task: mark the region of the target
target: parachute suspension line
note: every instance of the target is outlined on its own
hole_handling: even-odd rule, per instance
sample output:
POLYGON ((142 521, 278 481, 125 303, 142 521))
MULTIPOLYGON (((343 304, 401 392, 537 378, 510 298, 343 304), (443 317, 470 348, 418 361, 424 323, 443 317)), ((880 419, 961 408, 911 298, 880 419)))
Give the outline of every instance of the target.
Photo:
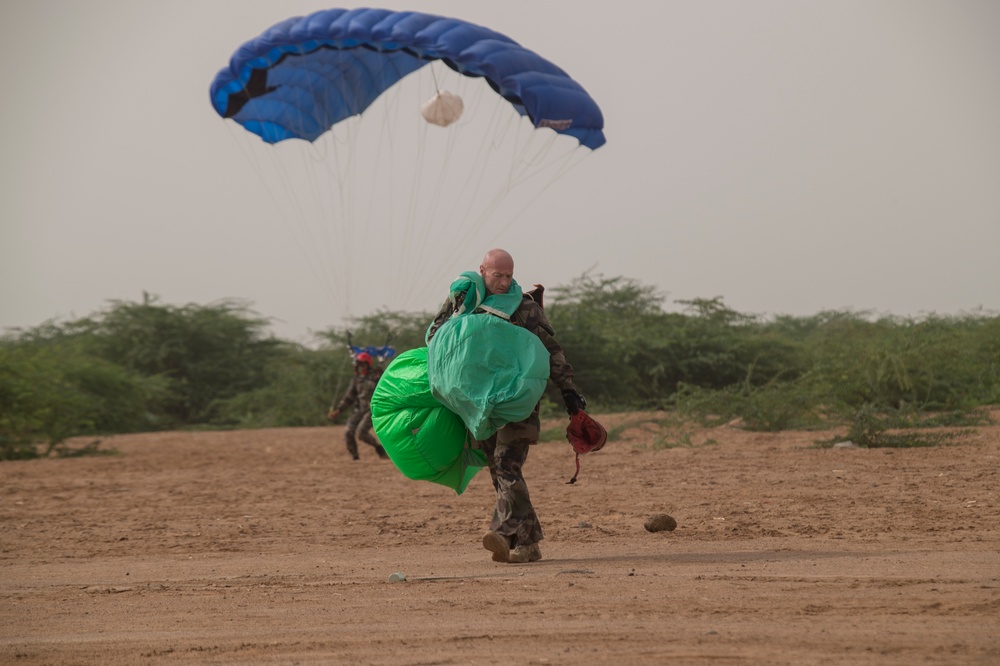
POLYGON ((581 162, 592 150, 579 146, 573 149, 573 153, 583 155, 575 161, 565 160, 567 165, 560 168, 557 173, 546 183, 529 199, 511 216, 506 225, 501 228, 497 234, 498 236, 506 232, 514 222, 518 220, 525 210, 532 206, 543 194, 567 173, 581 162))
MULTIPOLYGON (((392 262, 396 300, 409 308, 429 266, 437 265, 441 247, 446 247, 450 239, 442 233, 437 212, 437 193, 447 185, 447 166, 450 161, 451 147, 446 150, 441 163, 433 162, 439 155, 441 132, 445 132, 446 145, 454 144, 458 131, 457 123, 444 128, 432 127, 423 117, 419 110, 401 104, 397 121, 399 127, 410 129, 406 134, 414 142, 412 148, 412 163, 395 165, 406 170, 409 176, 409 188, 404 190, 400 179, 401 202, 403 206, 400 223, 398 251, 392 262)), ((444 65, 432 61, 404 84, 414 86, 419 99, 423 100, 429 85, 436 93, 440 87, 436 69, 444 65)))
POLYGON ((292 200, 292 209, 297 211, 296 227, 294 235, 297 243, 305 246, 303 252, 311 271, 318 280, 323 292, 329 297, 331 293, 331 284, 321 245, 317 247, 317 235, 321 233, 321 229, 317 229, 315 224, 317 209, 323 204, 322 189, 317 186, 318 170, 317 164, 322 164, 322 155, 317 155, 317 146, 311 143, 305 151, 286 145, 274 145, 268 146, 268 151, 279 168, 285 191, 292 200), (299 195, 298 190, 302 190, 303 195, 299 195))
MULTIPOLYGON (((518 153, 524 150, 516 148, 519 143, 517 135, 521 128, 529 127, 528 121, 524 118, 510 113, 505 122, 497 112, 492 121, 493 130, 491 133, 492 139, 488 144, 492 153, 502 155, 501 151, 512 147, 510 159, 512 164, 516 163, 518 153), (514 140, 507 138, 511 133, 515 134, 514 140)), ((500 188, 496 190, 488 204, 479 211, 475 226, 482 224, 493 215, 501 203, 510 193, 513 189, 515 184, 510 176, 511 166, 504 170, 506 177, 497 180, 502 184, 500 188)), ((529 139, 535 135, 536 131, 533 127, 527 130, 529 139)), ((508 228, 514 219, 510 219, 504 228, 508 228)), ((496 234, 490 240, 496 240, 500 234, 496 234)))
MULTIPOLYGON (((503 145, 488 141, 482 141, 473 162, 474 168, 468 170, 467 178, 460 191, 478 194, 483 187, 492 155, 496 154, 503 145)), ((489 134, 495 134, 497 127, 501 125, 504 116, 518 120, 513 114, 505 100, 494 105, 487 124, 487 128, 494 128, 489 134)), ((477 197, 468 195, 465 199, 464 211, 457 212, 463 200, 457 198, 453 205, 453 215, 459 220, 466 220, 473 215, 472 207, 477 197)), ((477 87, 477 105, 482 102, 487 86, 483 83, 477 87)))
POLYGON ((428 130, 427 123, 421 123, 418 116, 412 121, 418 124, 416 135, 417 144, 413 163, 410 171, 412 175, 401 233, 401 241, 394 268, 397 278, 393 283, 400 286, 403 303, 409 303, 413 293, 414 285, 412 281, 408 282, 403 278, 416 275, 418 266, 415 257, 427 257, 432 259, 426 265, 431 265, 433 260, 427 252, 428 238, 437 235, 433 233, 425 233, 422 238, 416 231, 418 224, 419 199, 422 192, 424 175, 431 170, 425 165, 427 152, 428 130))
MULTIPOLYGON (((344 188, 339 197, 343 208, 342 224, 338 228, 340 242, 338 247, 346 272, 343 280, 347 310, 345 314, 349 317, 354 315, 352 297, 356 293, 360 273, 380 263, 378 247, 381 240, 373 229, 376 222, 374 210, 376 193, 373 184, 381 177, 380 162, 387 141, 392 141, 385 124, 378 122, 379 114, 377 109, 373 107, 362 114, 347 119, 351 146, 346 155, 343 174, 344 188)), ((393 98, 391 91, 386 91, 379 103, 384 106, 393 98)), ((374 79, 379 79, 379 71, 369 71, 368 76, 374 79)), ((365 304, 365 310, 371 304, 365 304)))
POLYGON ((431 75, 432 77, 435 94, 441 94, 441 89, 439 84, 434 66, 434 63, 432 63, 430 68, 431 75))
MULTIPOLYGON (((331 262, 329 248, 335 244, 330 235, 338 226, 330 223, 336 216, 334 202, 343 200, 333 196, 329 184, 332 167, 328 155, 339 157, 341 151, 336 149, 336 134, 327 132, 315 142, 294 141, 262 146, 250 134, 246 143, 241 142, 246 154, 260 158, 249 160, 256 169, 261 182, 276 205, 276 213, 288 235, 292 237, 314 278, 329 301, 342 300, 337 294, 338 287, 345 294, 350 293, 343 289, 343 280, 338 279, 337 272, 343 269, 342 261, 331 262), (273 183, 281 183, 282 198, 275 194, 273 183), (262 164, 267 164, 268 177, 262 164)), ((337 179, 343 192, 343 178, 337 179)))
MULTIPOLYGON (((496 175, 487 168, 497 162, 492 156, 502 156, 502 151, 505 147, 503 141, 484 141, 475 162, 477 168, 470 171, 464 190, 477 193, 475 197, 468 197, 462 217, 467 222, 459 230, 459 242, 456 248, 466 245, 486 224, 493 216, 499 206, 512 190, 502 178, 497 180, 498 185, 491 190, 485 192, 485 205, 481 204, 478 209, 472 210, 479 193, 484 191, 484 187, 487 177, 496 178, 496 175)), ((491 135, 502 136, 509 132, 511 126, 523 123, 524 119, 498 105, 490 119, 491 135)), ((490 238, 490 242, 496 239, 495 235, 490 238)))
MULTIPOLYGON (((467 113, 457 122, 442 130, 431 128, 425 122, 420 136, 426 141, 429 133, 441 138, 440 132, 445 131, 440 153, 441 164, 425 164, 425 170, 444 175, 435 180, 433 191, 427 194, 420 188, 428 203, 419 209, 424 218, 418 220, 422 228, 432 229, 434 233, 424 234, 419 239, 418 250, 412 255, 433 257, 433 261, 422 263, 411 271, 412 279, 408 282, 407 299, 419 291, 433 288, 452 276, 456 259, 468 253, 467 239, 482 231, 470 221, 472 206, 481 199, 479 195, 489 162, 488 142, 478 141, 463 143, 473 129, 473 119, 480 108, 487 87, 484 81, 455 74, 457 91, 464 97, 471 95, 467 113), (463 147, 476 148, 475 160, 470 163, 464 158, 457 162, 452 159, 460 143, 463 147), (442 208, 442 201, 450 202, 446 209, 442 208)), ((509 104, 501 100, 493 105, 494 113, 502 104, 510 111, 509 104)), ((435 74, 434 85, 439 85, 435 74)))
MULTIPOLYGON (((461 119, 445 128, 439 129, 417 119, 422 129, 418 132, 421 142, 423 171, 441 174, 444 176, 431 179, 430 188, 423 187, 423 177, 414 192, 424 202, 413 211, 413 217, 420 227, 433 230, 434 234, 425 234, 420 239, 420 255, 440 254, 441 248, 454 247, 455 228, 461 228, 462 219, 455 217, 454 211, 442 210, 442 202, 448 198, 443 196, 446 191, 464 194, 468 191, 463 187, 457 187, 453 181, 457 163, 453 158, 457 147, 465 138, 468 121, 461 119), (429 163, 427 142, 432 139, 444 139, 437 142, 439 150, 435 157, 440 161, 435 164, 429 163)), ((469 79, 454 73, 456 89, 464 96, 469 79)), ((436 67, 444 68, 443 64, 436 63, 431 68, 434 89, 439 92, 440 87, 436 67)), ((412 280, 409 284, 407 297, 408 301, 420 283, 412 280)), ((426 263, 414 268, 413 273, 426 271, 426 263)), ((470 172, 477 167, 467 167, 470 172)), ((420 276, 425 283, 427 278, 420 276)))
MULTIPOLYGON (((509 192, 502 179, 496 180, 497 156, 506 148, 502 142, 483 140, 478 142, 476 158, 464 174, 458 174, 464 178, 463 184, 454 188, 468 196, 454 198, 452 209, 447 216, 453 224, 449 230, 450 241, 441 248, 445 254, 440 262, 436 262, 437 271, 426 271, 425 283, 429 285, 438 284, 451 277, 445 273, 471 251, 478 252, 484 248, 471 249, 471 242, 489 228, 488 222, 509 192), (495 181, 500 185, 487 187, 485 183, 495 181)), ((494 105, 487 124, 490 134, 504 134, 511 123, 524 122, 503 99, 494 105)), ((479 82, 477 89, 481 97, 486 88, 485 83, 479 82)), ((498 235, 494 234, 486 241, 478 241, 492 243, 498 235)))
POLYGON ((522 147, 513 151, 505 189, 497 193, 495 200, 482 211, 482 217, 477 224, 488 218, 501 203, 501 199, 527 182, 539 182, 537 187, 498 227, 490 240, 491 244, 508 232, 526 210, 530 208, 551 186, 592 151, 577 144, 572 145, 554 132, 536 129, 522 119, 514 129, 520 135, 514 138, 514 143, 522 147), (567 143, 568 149, 549 158, 558 143, 567 143), (537 175, 546 171, 551 172, 547 179, 539 180, 537 175), (535 171, 528 173, 527 166, 538 166, 535 171), (535 157, 529 156, 534 149, 535 157))
MULTIPOLYGON (((354 278, 356 270, 356 239, 358 226, 367 222, 360 213, 359 192, 358 183, 363 183, 358 162, 359 135, 363 127, 359 116, 351 116, 330 128, 327 133, 337 139, 337 129, 343 132, 340 145, 334 145, 334 161, 337 167, 336 205, 339 213, 332 225, 335 236, 331 262, 337 265, 338 284, 340 288, 338 303, 341 315, 349 318, 353 313, 354 278)), ((343 50, 337 50, 337 67, 340 72, 346 72, 352 67, 351 56, 343 50)), ((349 93, 347 76, 342 76, 336 80, 345 98, 349 93)), ((361 229, 362 238, 365 232, 361 229)))
POLYGON ((334 295, 331 304, 339 315, 349 314, 351 306, 349 286, 352 272, 350 254, 344 251, 348 245, 353 211, 351 197, 354 189, 351 183, 356 140, 354 134, 355 119, 348 119, 337 127, 331 128, 321 139, 327 147, 328 158, 325 164, 325 212, 319 220, 326 230, 328 239, 326 264, 331 278, 334 295))
POLYGON ((315 252, 310 252, 308 244, 303 237, 304 221, 309 218, 299 198, 288 194, 293 191, 290 184, 293 180, 287 167, 277 153, 278 146, 261 146, 257 136, 241 132, 238 137, 231 123, 227 122, 230 133, 255 172, 263 190, 273 203, 275 211, 259 211, 263 214, 272 214, 278 218, 287 235, 292 238, 300 254, 304 256, 309 270, 327 292, 329 287, 323 278, 322 261, 317 264, 315 252), (281 187, 275 189, 274 182, 280 183, 281 187))
POLYGON ((299 206, 304 200, 312 204, 311 215, 304 215, 300 222, 302 229, 307 232, 308 251, 303 254, 319 257, 324 293, 338 315, 350 315, 352 306, 354 259, 352 251, 353 224, 356 208, 355 199, 357 118, 349 118, 310 143, 295 142, 288 150, 294 149, 304 174, 288 185, 288 190, 299 206))
MULTIPOLYGON (((411 175, 405 205, 399 250, 394 267, 399 277, 396 283, 403 291, 403 302, 408 303, 412 293, 412 282, 408 283, 402 276, 409 278, 417 272, 415 267, 419 267, 416 258, 426 256, 425 250, 428 237, 435 234, 426 232, 422 237, 416 232, 419 222, 420 199, 424 188, 424 177, 434 171, 427 166, 428 123, 423 121, 418 109, 408 109, 406 116, 399 119, 402 127, 411 127, 416 130, 413 134, 416 142, 413 161, 408 170, 411 175)), ((434 89, 438 90, 435 63, 431 62, 426 67, 432 79, 434 89)), ((420 79, 427 77, 418 76, 413 83, 421 90, 420 79)), ((422 96, 416 99, 421 101, 422 96)))
POLYGON ((523 140, 523 148, 516 152, 518 156, 512 161, 509 179, 511 190, 526 182, 538 183, 537 188, 508 219, 506 223, 497 232, 498 237, 507 232, 526 210, 532 206, 549 188, 591 153, 590 149, 564 140, 554 132, 532 129, 523 140), (550 156, 560 142, 567 144, 567 150, 550 156), (550 172, 544 180, 540 174, 550 172), (536 148, 532 148, 535 143, 540 145, 536 148), (531 156, 532 149, 536 153, 531 156))
MULTIPOLYGON (((331 134, 344 127, 346 148, 343 161, 337 156, 340 189, 336 198, 341 210, 339 222, 336 226, 338 240, 335 254, 341 267, 342 302, 347 306, 346 316, 353 316, 352 296, 356 293, 360 272, 374 269, 385 270, 386 245, 390 256, 395 239, 394 220, 396 176, 393 164, 395 126, 391 119, 392 111, 400 106, 401 93, 397 86, 384 91, 375 104, 361 114, 353 116, 331 128, 331 134), (388 207, 388 215, 382 212, 380 207, 388 207)), ((368 71, 368 77, 378 80, 388 70, 384 68, 377 71, 368 71)))
POLYGON ((515 150, 512 151, 507 178, 511 189, 526 180, 532 175, 529 171, 529 167, 541 165, 543 159, 548 159, 551 164, 550 154, 558 136, 554 131, 532 129, 526 133, 518 131, 514 139, 515 150), (530 154, 535 144, 539 145, 533 158, 530 154))
POLYGON ((330 194, 334 190, 331 183, 341 188, 340 177, 333 162, 340 157, 334 146, 335 141, 328 133, 310 144, 300 147, 300 165, 305 174, 293 187, 293 191, 297 188, 300 199, 310 201, 313 206, 312 214, 303 219, 302 224, 309 233, 309 249, 318 257, 323 270, 323 284, 326 297, 331 304, 339 302, 343 294, 343 282, 341 278, 344 268, 341 261, 330 261, 330 256, 335 256, 333 248, 339 245, 336 235, 342 213, 338 211, 338 198, 330 194))
MULTIPOLYGON (((392 161, 395 126, 388 119, 392 109, 399 105, 400 89, 393 86, 383 93, 375 103, 362 113, 351 116, 331 128, 326 134, 334 137, 334 158, 337 168, 336 178, 337 186, 332 198, 340 212, 332 225, 334 237, 329 263, 337 265, 339 300, 343 315, 349 318, 355 314, 353 298, 359 287, 359 280, 368 279, 368 272, 375 267, 383 270, 385 262, 385 245, 392 245, 394 238, 392 230, 395 178, 392 161), (389 206, 389 215, 383 215, 376 207, 389 206)), ((338 51, 341 71, 347 71, 355 66, 348 53, 338 51)), ((367 71, 366 77, 376 80, 383 78, 388 68, 367 71)), ((348 84, 345 77, 339 83, 346 88, 348 84)))
MULTIPOLYGON (((321 177, 319 162, 316 156, 318 151, 315 144, 310 144, 303 150, 290 151, 292 156, 296 157, 295 165, 297 168, 296 173, 300 174, 294 179, 296 183, 302 190, 302 196, 296 196, 297 204, 301 207, 306 201, 314 207, 310 214, 304 214, 302 220, 302 227, 306 234, 306 240, 309 246, 310 253, 318 257, 320 261, 321 268, 325 269, 325 262, 322 261, 323 255, 321 251, 322 246, 317 246, 317 241, 322 231, 322 225, 318 229, 316 225, 317 209, 321 208, 323 201, 317 182, 321 177)), ((329 287, 329 283, 324 280, 324 288, 329 287)), ((324 278, 328 277, 324 269, 324 278)))
POLYGON ((294 206, 301 212, 297 222, 299 237, 306 247, 303 253, 308 259, 310 266, 317 266, 316 274, 326 299, 336 301, 337 295, 336 265, 332 266, 328 259, 329 255, 331 225, 327 221, 336 214, 328 197, 329 188, 326 175, 330 165, 320 159, 325 152, 325 141, 294 145, 275 145, 274 149, 280 150, 287 160, 281 162, 285 169, 286 190, 294 200, 294 206))
MULTIPOLYGON (((385 156, 378 159, 379 164, 385 164, 388 172, 388 186, 386 198, 388 209, 385 222, 389 227, 384 240, 388 247, 384 257, 377 263, 389 271, 389 293, 385 295, 392 298, 391 302, 395 302, 401 287, 405 282, 407 273, 405 261, 405 254, 410 246, 410 237, 413 231, 411 206, 400 206, 395 195, 403 186, 405 180, 397 171, 403 167, 397 157, 400 151, 396 148, 405 133, 402 129, 408 126, 404 121, 405 114, 419 115, 403 103, 403 97, 400 93, 400 88, 396 87, 386 92, 393 94, 387 101, 387 112, 382 123, 382 137, 386 139, 385 156)), ((410 191, 414 189, 420 173, 419 158, 413 168, 407 169, 410 173, 410 191)), ((380 153, 384 149, 380 146, 380 153)))
POLYGON ((455 164, 452 159, 456 143, 462 135, 461 127, 453 125, 444 130, 448 134, 435 156, 440 161, 433 164, 429 156, 429 134, 442 131, 425 124, 419 131, 421 156, 421 173, 442 174, 426 183, 422 175, 414 187, 413 207, 410 216, 413 224, 408 235, 411 251, 408 263, 410 280, 406 283, 405 302, 410 303, 423 286, 440 283, 433 273, 429 276, 428 271, 434 269, 448 271, 447 262, 442 262, 442 252, 446 252, 455 246, 455 227, 460 227, 461 221, 454 218, 453 214, 441 210, 442 194, 446 189, 455 192, 463 192, 452 181, 449 165, 455 164), (433 261, 417 262, 421 257, 431 257, 433 261), (416 233, 417 228, 426 229, 427 233, 416 233))

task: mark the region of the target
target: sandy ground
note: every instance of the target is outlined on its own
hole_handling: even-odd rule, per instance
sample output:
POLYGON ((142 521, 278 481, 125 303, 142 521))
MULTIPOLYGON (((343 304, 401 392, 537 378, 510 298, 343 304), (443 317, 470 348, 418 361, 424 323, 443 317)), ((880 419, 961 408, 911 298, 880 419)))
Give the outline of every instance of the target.
MULTIPOLYGON (((367 449, 356 463, 345 452, 341 427, 212 433, 169 433, 107 438, 102 445, 120 456, 0 463, 0 663, 7 664, 756 664, 1000 664, 1000 426, 980 427, 959 446, 916 449, 828 449, 814 445, 831 433, 751 433, 729 426, 677 435, 648 427, 627 429, 603 451, 584 458, 579 483, 566 486, 575 466, 568 443, 538 444, 527 461, 526 474, 546 535, 541 562, 520 565, 496 564, 479 544, 494 502, 488 474, 480 473, 463 496, 430 483, 410 481, 367 449), (642 523, 654 513, 668 513, 679 521, 675 532, 648 533, 642 523), (687 444, 657 449, 663 439, 687 444)), ((640 415, 600 416, 609 427, 640 415)))

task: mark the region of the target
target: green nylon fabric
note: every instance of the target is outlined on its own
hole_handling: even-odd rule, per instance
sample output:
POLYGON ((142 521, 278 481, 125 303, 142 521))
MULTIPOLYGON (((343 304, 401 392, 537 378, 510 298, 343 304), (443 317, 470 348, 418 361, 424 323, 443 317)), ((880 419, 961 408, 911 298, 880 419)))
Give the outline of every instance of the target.
POLYGON ((519 308, 522 298, 522 289, 513 278, 507 292, 503 294, 488 294, 484 279, 480 273, 473 271, 465 271, 450 285, 450 298, 454 304, 459 293, 464 293, 465 297, 459 315, 476 313, 478 311, 490 311, 503 314, 508 319, 519 308))
POLYGON ((459 416, 476 439, 483 440, 508 423, 518 422, 528 417, 543 394, 549 375, 549 353, 536 335, 494 315, 453 316, 439 328, 430 343, 427 369, 431 396, 459 416))
MULTIPOLYGON (((523 291, 516 281, 512 280, 507 292, 503 294, 488 294, 483 277, 478 272, 466 271, 453 281, 450 287, 449 300, 456 309, 454 317, 458 317, 487 312, 508 320, 521 304, 523 291), (463 296, 459 305, 459 295, 463 296)), ((425 343, 430 333, 430 326, 425 335, 425 343)))
POLYGON ((432 482, 454 489, 458 494, 462 494, 474 476, 486 463, 484 453, 467 445, 466 428, 461 419, 432 396, 428 383, 427 366, 428 348, 422 347, 404 352, 395 358, 385 370, 370 401, 375 432, 394 465, 407 478, 432 482))

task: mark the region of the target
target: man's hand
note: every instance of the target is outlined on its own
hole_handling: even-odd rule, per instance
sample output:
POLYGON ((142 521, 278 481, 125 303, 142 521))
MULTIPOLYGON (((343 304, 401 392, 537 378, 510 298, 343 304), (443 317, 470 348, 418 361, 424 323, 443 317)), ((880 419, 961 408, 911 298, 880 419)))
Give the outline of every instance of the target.
POLYGON ((585 410, 587 403, 585 398, 576 391, 568 389, 566 390, 562 390, 562 395, 569 415, 572 416, 581 410, 585 410))
POLYGON ((327 414, 327 420, 333 421, 340 415, 341 411, 337 409, 331 407, 327 414))

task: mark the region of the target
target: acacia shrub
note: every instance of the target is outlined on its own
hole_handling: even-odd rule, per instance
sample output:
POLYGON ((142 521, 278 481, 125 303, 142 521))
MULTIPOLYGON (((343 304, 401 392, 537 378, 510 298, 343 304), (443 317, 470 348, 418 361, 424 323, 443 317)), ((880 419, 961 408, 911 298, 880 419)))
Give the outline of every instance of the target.
POLYGON ((51 341, 43 343, 5 338, 0 343, 0 459, 21 459, 69 453, 64 443, 69 437, 155 429, 158 425, 151 409, 166 393, 164 384, 155 377, 145 377, 88 353, 74 340, 51 341))
POLYGON ((168 388, 168 395, 162 405, 163 417, 178 426, 210 422, 215 404, 241 394, 268 385, 270 364, 284 354, 288 344, 275 338, 267 331, 269 320, 258 315, 240 301, 228 299, 206 305, 190 304, 183 306, 160 305, 155 297, 145 295, 141 303, 114 301, 106 311, 71 324, 67 329, 83 339, 87 347, 97 356, 141 375, 163 378, 168 388))

